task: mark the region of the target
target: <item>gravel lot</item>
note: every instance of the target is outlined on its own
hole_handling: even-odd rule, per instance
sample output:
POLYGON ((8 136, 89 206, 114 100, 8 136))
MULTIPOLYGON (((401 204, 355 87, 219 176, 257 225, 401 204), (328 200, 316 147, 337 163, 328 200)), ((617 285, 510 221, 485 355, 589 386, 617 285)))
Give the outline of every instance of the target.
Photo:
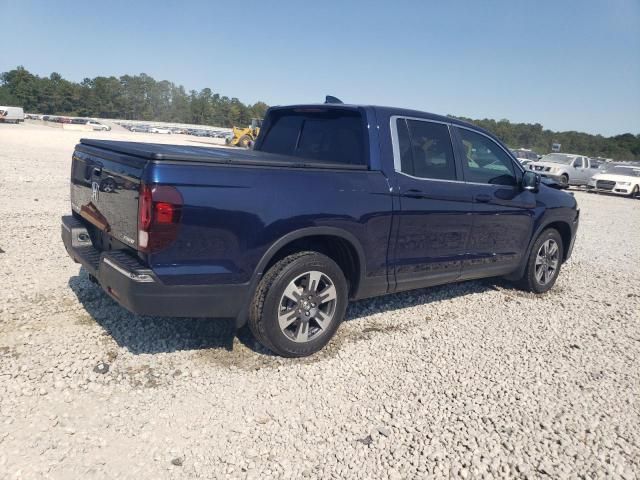
MULTIPOLYGON (((71 152, 81 133, 28 125, 0 125, 0 380, 0 478, 380 478, 460 477, 465 478, 637 478, 640 467, 640 201, 576 192, 583 218, 574 252, 551 293, 538 297, 518 291, 501 282, 475 281, 359 302, 349 308, 348 319, 326 351, 308 360, 282 360, 259 348, 245 332, 237 335, 227 322, 133 316, 118 306, 89 281, 86 274, 68 258, 60 239, 59 216, 69 213, 68 182, 71 152), (109 365, 106 374, 93 371, 101 361, 109 365)), ((189 137, 106 132, 89 134, 94 137, 188 143, 189 137)))

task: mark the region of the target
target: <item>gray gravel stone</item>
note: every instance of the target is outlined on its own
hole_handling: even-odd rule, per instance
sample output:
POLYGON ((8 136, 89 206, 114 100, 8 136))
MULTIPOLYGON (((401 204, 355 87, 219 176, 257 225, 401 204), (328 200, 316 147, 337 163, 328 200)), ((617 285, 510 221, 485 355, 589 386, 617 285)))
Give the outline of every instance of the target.
MULTIPOLYGON (((68 182, 71 153, 80 135, 71 132, 26 124, 0 128, 0 194, 12 200, 0 203, 0 278, 4 286, 0 299, 0 478, 73 478, 342 478, 514 478, 575 477, 635 479, 640 467, 640 420, 637 415, 640 386, 640 244, 624 232, 640 232, 640 201, 575 192, 581 208, 581 224, 572 259, 563 266, 557 286, 542 297, 524 293, 499 280, 468 282, 358 302, 349 307, 347 320, 327 349, 310 359, 286 360, 271 356, 225 322, 202 319, 173 319, 135 316, 125 311, 98 289, 67 256, 60 241, 59 217, 69 213, 68 182), (103 359, 110 367, 107 375, 93 373, 94 359, 103 359), (33 189, 46 190, 48 199, 33 203, 33 189), (190 458, 178 468, 171 460, 190 458)), ((101 138, 186 142, 183 138, 113 132, 93 134, 101 138)))

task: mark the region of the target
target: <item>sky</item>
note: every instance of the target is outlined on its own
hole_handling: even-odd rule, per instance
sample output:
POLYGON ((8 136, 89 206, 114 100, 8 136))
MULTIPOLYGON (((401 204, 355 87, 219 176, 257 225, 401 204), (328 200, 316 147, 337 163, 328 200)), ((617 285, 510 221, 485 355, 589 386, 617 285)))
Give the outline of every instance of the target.
POLYGON ((22 1, 0 0, 0 16, 3 33, 0 48, 0 73, 20 65, 41 76, 55 71, 73 82, 88 77, 146 73, 158 80, 169 80, 190 90, 206 88, 250 104, 260 100, 272 105, 321 102, 328 93, 348 103, 388 105, 473 118, 505 118, 514 122, 539 123, 552 130, 576 130, 608 136, 628 132, 640 134, 640 0, 474 1, 280 1, 240 2, 188 1, 22 1))

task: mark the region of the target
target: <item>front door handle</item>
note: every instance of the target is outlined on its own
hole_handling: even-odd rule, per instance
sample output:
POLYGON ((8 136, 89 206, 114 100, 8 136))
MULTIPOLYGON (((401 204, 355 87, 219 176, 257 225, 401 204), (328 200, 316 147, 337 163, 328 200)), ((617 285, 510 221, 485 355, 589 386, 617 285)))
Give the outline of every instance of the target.
POLYGON ((485 203, 487 203, 491 201, 492 197, 491 195, 483 194, 479 194, 475 196, 475 200, 478 202, 485 203))
POLYGON ((409 198, 418 199, 424 198, 424 193, 417 189, 412 189, 414 188, 407 190, 404 196, 409 198))

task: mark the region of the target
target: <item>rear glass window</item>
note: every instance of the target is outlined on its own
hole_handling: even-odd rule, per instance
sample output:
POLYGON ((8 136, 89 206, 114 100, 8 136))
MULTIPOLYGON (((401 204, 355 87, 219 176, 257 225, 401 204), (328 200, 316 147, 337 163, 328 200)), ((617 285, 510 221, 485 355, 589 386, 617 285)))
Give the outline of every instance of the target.
POLYGON ((404 119, 400 118, 397 122, 399 146, 402 172, 415 177, 429 179, 456 180, 456 174, 454 156, 448 127, 442 124, 425 121, 404 119))
POLYGON ((265 152, 296 157, 324 162, 358 165, 366 165, 363 121, 360 113, 356 111, 333 109, 315 112, 305 111, 295 111, 275 112, 271 114, 270 124, 258 149, 265 152))

